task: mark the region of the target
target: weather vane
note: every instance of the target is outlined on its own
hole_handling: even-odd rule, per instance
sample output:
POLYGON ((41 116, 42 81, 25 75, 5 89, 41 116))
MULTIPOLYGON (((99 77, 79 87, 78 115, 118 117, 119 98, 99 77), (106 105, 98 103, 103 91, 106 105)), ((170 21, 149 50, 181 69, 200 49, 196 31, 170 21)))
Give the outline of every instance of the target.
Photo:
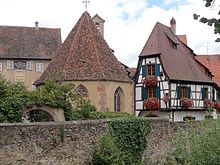
POLYGON ((86 10, 87 12, 87 8, 88 4, 92 1, 88 0, 83 0, 82 4, 83 2, 85 5, 86 10))

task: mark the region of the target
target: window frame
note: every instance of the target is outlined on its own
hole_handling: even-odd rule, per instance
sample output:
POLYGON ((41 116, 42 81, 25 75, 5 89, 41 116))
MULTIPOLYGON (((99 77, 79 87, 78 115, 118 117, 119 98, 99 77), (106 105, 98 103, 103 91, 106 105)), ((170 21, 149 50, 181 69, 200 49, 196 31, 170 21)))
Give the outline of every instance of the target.
POLYGON ((36 63, 36 72, 44 72, 44 63, 36 63))
POLYGON ((154 63, 150 63, 146 65, 146 69, 147 73, 145 73, 149 76, 156 76, 156 64, 154 63))

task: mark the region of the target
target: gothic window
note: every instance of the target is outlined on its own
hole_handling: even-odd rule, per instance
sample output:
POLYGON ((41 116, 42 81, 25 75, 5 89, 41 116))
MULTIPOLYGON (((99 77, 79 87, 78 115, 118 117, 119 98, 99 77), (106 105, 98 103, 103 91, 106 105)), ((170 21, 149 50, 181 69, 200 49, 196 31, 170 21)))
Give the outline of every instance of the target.
POLYGON ((81 85, 80 85, 76 88, 75 92, 77 92, 75 93, 85 98, 88 98, 88 91, 85 86, 81 85))
POLYGON ((117 112, 121 112, 123 108, 123 102, 124 98, 122 97, 124 97, 123 92, 121 88, 117 88, 114 94, 114 111, 117 112))

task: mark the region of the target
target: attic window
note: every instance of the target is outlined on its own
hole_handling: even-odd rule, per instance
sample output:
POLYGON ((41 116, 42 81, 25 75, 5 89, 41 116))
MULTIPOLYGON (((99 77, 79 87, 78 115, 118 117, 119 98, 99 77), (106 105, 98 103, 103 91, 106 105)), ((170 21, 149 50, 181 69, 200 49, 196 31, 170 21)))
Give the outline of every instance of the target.
POLYGON ((175 36, 171 36, 170 34, 166 33, 168 39, 171 45, 174 49, 177 49, 179 44, 177 38, 176 40, 175 36))

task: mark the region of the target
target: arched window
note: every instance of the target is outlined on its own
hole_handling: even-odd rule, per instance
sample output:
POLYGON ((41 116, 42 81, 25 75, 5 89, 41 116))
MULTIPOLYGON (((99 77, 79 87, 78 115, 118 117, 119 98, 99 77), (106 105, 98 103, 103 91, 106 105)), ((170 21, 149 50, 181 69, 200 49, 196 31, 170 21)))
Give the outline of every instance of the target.
POLYGON ((81 85, 79 85, 75 90, 76 94, 77 94, 85 98, 88 98, 88 91, 85 86, 81 85))
POLYGON ((114 94, 114 110, 115 112, 119 112, 123 111, 124 103, 124 95, 122 90, 119 86, 119 88, 117 88, 114 94))

